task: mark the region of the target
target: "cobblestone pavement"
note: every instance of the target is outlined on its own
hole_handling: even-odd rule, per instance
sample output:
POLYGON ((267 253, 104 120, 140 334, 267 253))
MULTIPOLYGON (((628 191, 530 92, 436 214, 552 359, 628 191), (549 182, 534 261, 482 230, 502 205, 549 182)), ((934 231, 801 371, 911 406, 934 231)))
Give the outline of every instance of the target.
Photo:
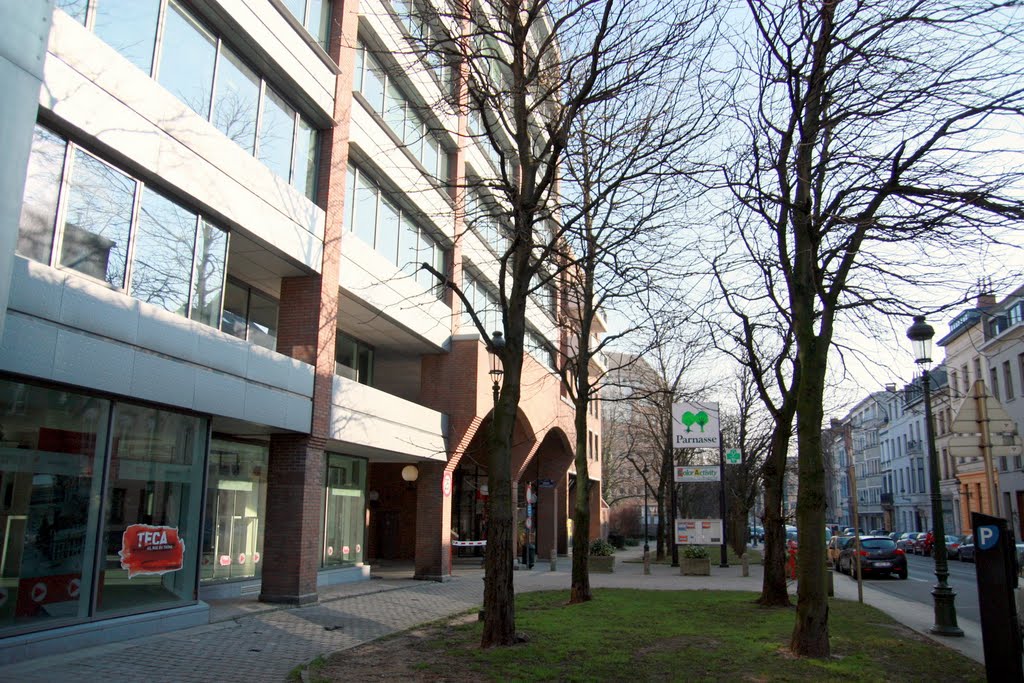
MULTIPOLYGON (((323 589, 319 604, 294 609, 264 605, 252 599, 212 602, 210 625, 84 649, 67 654, 0 667, 0 681, 25 682, 104 681, 204 683, 283 681, 291 669, 320 655, 349 648, 392 633, 479 607, 483 592, 482 569, 457 565, 452 580, 442 583, 408 580, 409 568, 389 571, 382 578, 323 589)), ((743 577, 741 567, 713 568, 711 577, 683 577, 673 567, 653 566, 651 575, 644 575, 637 548, 620 552, 614 574, 591 574, 592 587, 629 587, 659 590, 714 589, 760 591, 761 579, 760 566, 751 567, 750 576, 743 577)), ((570 559, 561 557, 554 572, 544 560, 529 571, 515 572, 515 589, 520 592, 570 587, 570 559)), ((894 604, 892 598, 866 588, 865 601, 897 616, 900 620, 919 630, 928 630, 930 607, 894 604)), ((951 645, 980 661, 981 653, 980 630, 967 623, 967 637, 951 645)), ((849 594, 849 582, 837 582, 838 597, 857 599, 849 594)))

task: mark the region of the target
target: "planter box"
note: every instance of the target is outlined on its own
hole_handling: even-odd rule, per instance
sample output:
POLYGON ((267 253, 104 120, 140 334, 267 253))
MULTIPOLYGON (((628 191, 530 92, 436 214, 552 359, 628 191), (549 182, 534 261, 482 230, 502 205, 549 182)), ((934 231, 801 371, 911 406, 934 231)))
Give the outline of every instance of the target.
POLYGON ((710 558, 680 558, 680 575, 701 576, 710 576, 711 562, 710 558))
POLYGON ((588 561, 589 567, 589 571, 597 573, 613 573, 615 556, 596 556, 590 555, 588 561))

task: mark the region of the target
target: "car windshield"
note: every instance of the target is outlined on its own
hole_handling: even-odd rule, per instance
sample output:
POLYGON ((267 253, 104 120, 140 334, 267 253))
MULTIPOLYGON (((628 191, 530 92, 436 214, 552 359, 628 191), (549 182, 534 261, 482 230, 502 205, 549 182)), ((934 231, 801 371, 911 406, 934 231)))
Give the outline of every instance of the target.
POLYGON ((895 548, 895 543, 890 539, 866 539, 861 542, 861 548, 869 550, 886 550, 895 548))

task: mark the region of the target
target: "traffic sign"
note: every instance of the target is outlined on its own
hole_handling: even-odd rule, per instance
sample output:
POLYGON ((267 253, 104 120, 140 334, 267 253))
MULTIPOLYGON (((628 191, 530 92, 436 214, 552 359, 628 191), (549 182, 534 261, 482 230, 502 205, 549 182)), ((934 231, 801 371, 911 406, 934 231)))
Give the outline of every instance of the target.
POLYGON ((740 464, 742 459, 742 453, 737 449, 732 449, 725 453, 725 460, 727 464, 736 465, 740 464))

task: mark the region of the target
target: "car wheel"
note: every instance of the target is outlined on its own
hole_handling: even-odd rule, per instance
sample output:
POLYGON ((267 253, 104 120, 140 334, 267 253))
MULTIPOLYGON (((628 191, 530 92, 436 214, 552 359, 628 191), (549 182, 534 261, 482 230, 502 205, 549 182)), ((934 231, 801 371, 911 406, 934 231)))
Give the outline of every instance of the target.
POLYGON ((905 567, 904 569, 898 572, 898 578, 901 580, 906 580, 908 577, 908 571, 905 567))

